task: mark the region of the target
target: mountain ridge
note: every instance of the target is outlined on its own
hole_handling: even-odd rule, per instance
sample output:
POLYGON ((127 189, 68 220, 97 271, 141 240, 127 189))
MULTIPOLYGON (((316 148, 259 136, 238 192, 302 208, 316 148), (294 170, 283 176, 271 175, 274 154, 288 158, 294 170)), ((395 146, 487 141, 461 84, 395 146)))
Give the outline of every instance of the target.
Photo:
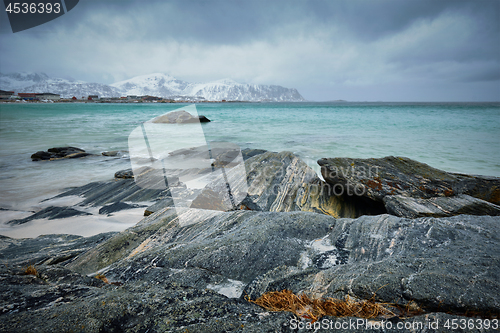
POLYGON ((250 101, 255 102, 264 101, 279 102, 306 101, 295 88, 287 88, 276 85, 268 85, 246 84, 239 83, 229 78, 203 83, 192 83, 178 79, 170 75, 162 73, 155 73, 138 76, 111 84, 91 83, 81 81, 58 78, 50 78, 46 73, 34 73, 21 72, 6 74, 0 73, 0 90, 13 90, 17 92, 50 92, 59 94, 64 98, 79 97, 93 95, 101 97, 116 97, 132 95, 140 96, 149 95, 165 98, 190 99, 213 101, 229 100, 234 101, 250 101))

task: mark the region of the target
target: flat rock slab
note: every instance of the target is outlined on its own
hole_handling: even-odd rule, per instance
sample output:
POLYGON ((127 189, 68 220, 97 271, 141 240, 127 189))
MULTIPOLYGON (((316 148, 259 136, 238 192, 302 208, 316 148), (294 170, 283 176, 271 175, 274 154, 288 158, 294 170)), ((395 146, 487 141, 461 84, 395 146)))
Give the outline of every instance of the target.
POLYGON ((411 198, 399 195, 389 195, 384 197, 383 200, 388 213, 397 216, 410 218, 425 217, 441 217, 452 216, 461 214, 476 215, 481 215, 500 216, 500 206, 463 194, 452 197, 436 197, 428 199, 411 198))
POLYGON ((29 265, 55 264, 67 262, 73 259, 79 254, 85 252, 112 237, 116 232, 108 232, 89 237, 85 237, 73 235, 44 235, 34 238, 17 239, 3 236, 0 236, 0 260, 11 265, 17 265, 25 268, 29 265))
POLYGON ((12 220, 6 223, 11 224, 23 224, 31 221, 35 219, 48 219, 50 220, 59 219, 77 216, 92 215, 92 214, 69 207, 62 207, 50 206, 34 214, 23 219, 12 220))
POLYGON ((382 158, 359 159, 347 158, 325 158, 318 160, 324 180, 333 186, 337 185, 348 189, 353 192, 379 202, 387 195, 400 195, 408 197, 428 199, 435 196, 447 197, 460 194, 465 194, 499 205, 500 201, 500 178, 467 175, 450 173, 433 168, 426 164, 403 157, 396 157, 391 156, 382 158))
POLYGON ((168 189, 166 190, 147 189, 137 186, 133 179, 115 179, 115 180, 99 182, 93 182, 79 187, 73 188, 57 196, 55 198, 75 195, 77 196, 81 196, 85 199, 78 205, 83 206, 92 206, 96 207, 123 201, 132 202, 144 202, 157 200, 170 195, 168 189))

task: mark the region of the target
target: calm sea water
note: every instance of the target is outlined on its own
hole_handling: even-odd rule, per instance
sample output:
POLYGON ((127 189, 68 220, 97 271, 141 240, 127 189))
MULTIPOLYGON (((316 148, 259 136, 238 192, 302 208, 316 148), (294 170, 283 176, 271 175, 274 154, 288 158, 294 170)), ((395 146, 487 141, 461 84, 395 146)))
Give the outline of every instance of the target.
MULTIPOLYGON (((202 125, 207 141, 230 141, 244 148, 261 148, 274 151, 291 150, 319 172, 316 160, 323 157, 345 157, 366 158, 392 155, 409 157, 447 171, 464 173, 500 176, 500 103, 226 103, 222 104, 200 104, 196 106, 199 114, 206 116, 213 121, 202 125)), ((31 162, 30 154, 53 147, 69 145, 82 148, 91 153, 113 150, 127 150, 127 139, 132 130, 144 121, 183 106, 178 104, 0 104, 0 209, 27 209, 43 197, 50 197, 66 187, 83 185, 91 181, 111 179, 116 171, 131 167, 127 156, 113 158, 101 156, 53 162, 31 162)))

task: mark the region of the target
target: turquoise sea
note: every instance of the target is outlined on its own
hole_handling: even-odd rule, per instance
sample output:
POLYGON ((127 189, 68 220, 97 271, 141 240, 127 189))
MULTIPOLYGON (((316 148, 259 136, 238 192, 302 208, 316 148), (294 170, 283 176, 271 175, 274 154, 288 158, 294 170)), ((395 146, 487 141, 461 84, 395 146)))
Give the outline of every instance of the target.
MULTIPOLYGON (((500 176, 500 103, 350 103, 344 102, 306 103, 230 103, 196 104, 198 114, 206 116, 213 121, 202 125, 207 141, 229 141, 237 144, 242 148, 260 148, 275 151, 291 150, 319 172, 316 160, 323 157, 345 157, 366 158, 392 155, 409 157, 447 171, 462 173, 500 176)), ((132 130, 143 122, 170 111, 181 108, 183 104, 146 103, 142 104, 55 103, 47 104, 16 103, 0 105, 0 209, 27 209, 41 199, 56 194, 66 187, 83 185, 91 181, 111 179, 116 171, 131 167, 127 154, 117 157, 100 156, 53 162, 31 162, 30 155, 37 151, 59 146, 75 146, 96 154, 111 150, 127 150, 127 139, 132 130)))

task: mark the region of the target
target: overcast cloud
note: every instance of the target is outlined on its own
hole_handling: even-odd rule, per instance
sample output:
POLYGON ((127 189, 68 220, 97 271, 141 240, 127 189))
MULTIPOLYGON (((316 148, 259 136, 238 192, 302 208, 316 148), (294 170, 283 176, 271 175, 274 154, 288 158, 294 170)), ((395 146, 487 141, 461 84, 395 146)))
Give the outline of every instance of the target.
POLYGON ((186 81, 199 82, 230 78, 242 83, 273 84, 296 88, 307 100, 397 101, 500 101, 500 1, 496 0, 405 0, 310 0, 256 1, 149 0, 143 1, 113 0, 80 0, 79 4, 65 15, 44 25, 13 34, 9 26, 6 13, 2 11, 0 30, 0 72, 5 73, 20 71, 44 72, 55 77, 69 77, 90 82, 110 83, 149 73, 164 72, 186 81))

